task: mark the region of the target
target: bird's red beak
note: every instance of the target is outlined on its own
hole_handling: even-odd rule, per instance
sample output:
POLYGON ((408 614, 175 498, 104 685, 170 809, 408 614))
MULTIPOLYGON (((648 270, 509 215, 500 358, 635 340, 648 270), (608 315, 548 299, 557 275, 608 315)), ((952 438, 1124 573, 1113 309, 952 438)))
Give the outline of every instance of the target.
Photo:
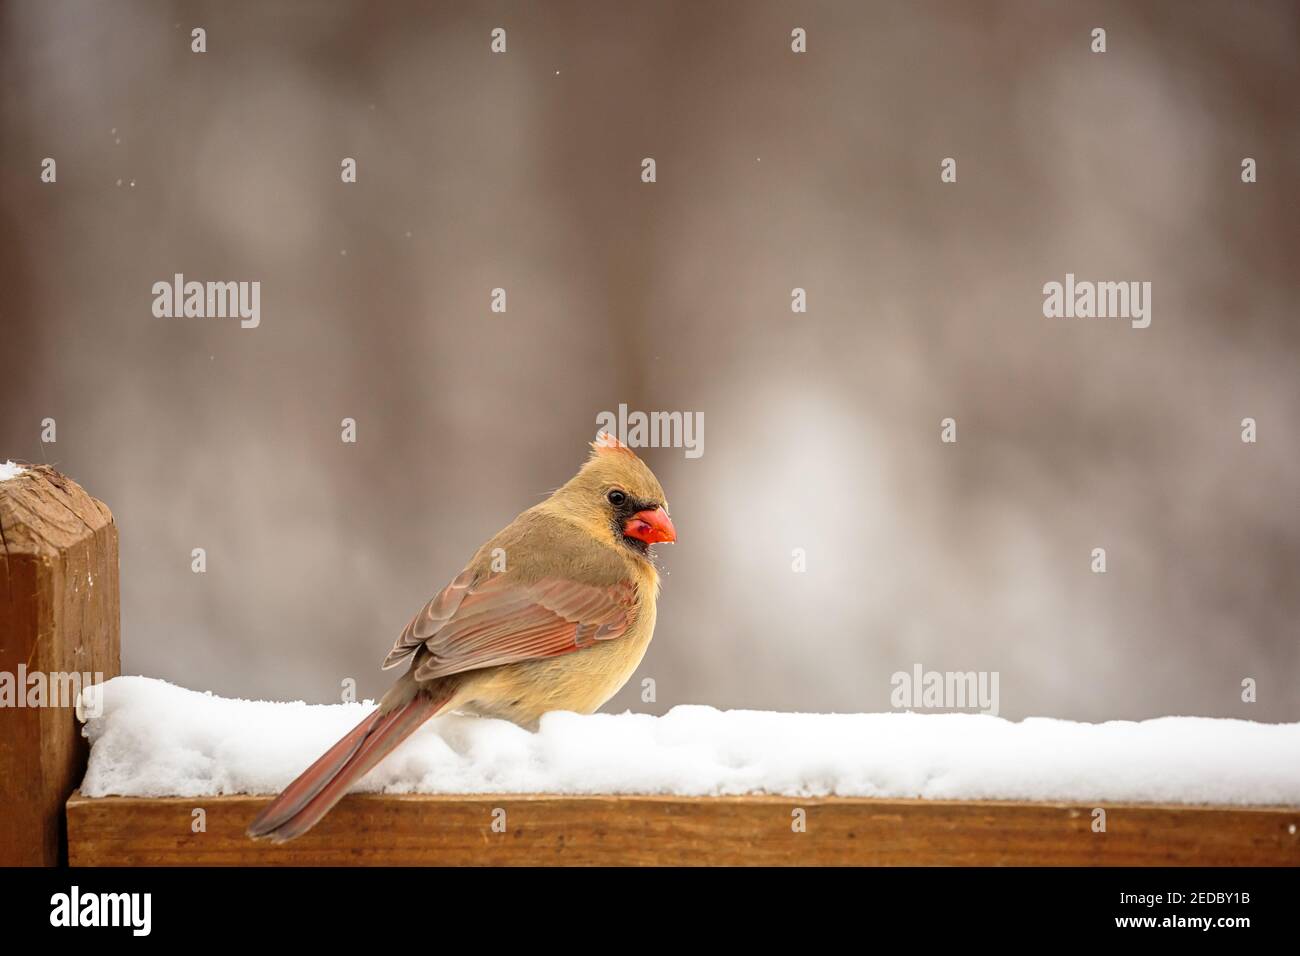
POLYGON ((676 538, 675 529, 667 513, 662 506, 656 509, 641 511, 628 519, 623 530, 625 535, 641 540, 649 544, 674 542, 676 538))

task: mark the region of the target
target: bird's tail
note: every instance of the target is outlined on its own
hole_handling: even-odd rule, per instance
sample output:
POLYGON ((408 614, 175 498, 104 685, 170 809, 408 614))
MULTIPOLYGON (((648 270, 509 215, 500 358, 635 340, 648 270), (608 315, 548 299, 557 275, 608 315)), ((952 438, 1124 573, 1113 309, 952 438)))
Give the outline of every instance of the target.
POLYGON ((443 710, 450 702, 452 694, 448 687, 430 690, 419 689, 403 703, 389 704, 387 700, 311 765, 253 820, 246 833, 253 839, 266 838, 278 843, 294 839, 315 826, 346 793, 350 787, 427 720, 443 710))

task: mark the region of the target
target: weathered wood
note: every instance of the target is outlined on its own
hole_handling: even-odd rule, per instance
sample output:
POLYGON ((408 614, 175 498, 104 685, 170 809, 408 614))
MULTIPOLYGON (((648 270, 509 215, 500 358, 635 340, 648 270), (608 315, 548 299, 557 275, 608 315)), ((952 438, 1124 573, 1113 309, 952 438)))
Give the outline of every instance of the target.
POLYGON ((116 676, 120 668, 120 629, 117 532, 110 511, 71 480, 46 466, 38 466, 0 484, 0 709, 0 865, 57 865, 61 860, 64 803, 84 774, 87 752, 74 711, 75 696, 87 674, 91 681, 116 676))
POLYGON ((248 840, 242 831, 268 798, 245 796, 201 798, 86 798, 74 793, 67 806, 72 865, 661 865, 665 864, 780 865, 1300 865, 1300 808, 1257 809, 1132 805, 1107 806, 1107 833, 1092 832, 1093 807, 1040 803, 864 799, 846 798, 486 795, 482 796, 354 795, 347 798, 313 831, 296 841, 278 846, 248 840), (792 831, 793 810, 805 810, 807 832, 792 831), (493 832, 494 810, 505 810, 505 832, 493 832), (207 831, 192 832, 200 818, 207 831))

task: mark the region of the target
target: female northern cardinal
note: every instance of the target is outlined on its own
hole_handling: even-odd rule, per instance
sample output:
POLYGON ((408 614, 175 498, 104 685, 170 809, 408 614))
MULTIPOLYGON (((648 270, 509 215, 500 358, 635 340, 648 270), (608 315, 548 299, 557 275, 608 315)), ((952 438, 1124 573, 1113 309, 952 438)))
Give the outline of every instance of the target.
POLYGON ((526 511, 480 548, 466 568, 409 622, 382 666, 386 669, 410 659, 408 671, 385 695, 378 708, 292 782, 249 826, 249 836, 283 842, 308 831, 341 799, 351 786, 429 718, 451 709, 504 718, 531 729, 547 710, 592 713, 619 690, 639 665, 653 634, 659 581, 650 546, 676 540, 663 490, 652 472, 628 447, 602 432, 580 472, 542 503, 526 511))

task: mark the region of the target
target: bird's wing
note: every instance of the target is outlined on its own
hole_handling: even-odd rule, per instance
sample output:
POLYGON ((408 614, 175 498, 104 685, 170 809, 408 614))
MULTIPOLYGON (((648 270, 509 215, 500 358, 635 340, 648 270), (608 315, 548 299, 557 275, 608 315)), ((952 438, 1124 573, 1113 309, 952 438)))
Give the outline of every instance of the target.
POLYGON ((506 573, 489 575, 468 568, 423 608, 408 625, 383 664, 389 669, 424 647, 428 652, 417 665, 415 678, 423 680, 482 668, 556 656, 583 649, 595 642, 618 637, 627 630, 635 614, 637 591, 631 580, 598 586, 563 578, 550 577, 527 582, 506 573))

